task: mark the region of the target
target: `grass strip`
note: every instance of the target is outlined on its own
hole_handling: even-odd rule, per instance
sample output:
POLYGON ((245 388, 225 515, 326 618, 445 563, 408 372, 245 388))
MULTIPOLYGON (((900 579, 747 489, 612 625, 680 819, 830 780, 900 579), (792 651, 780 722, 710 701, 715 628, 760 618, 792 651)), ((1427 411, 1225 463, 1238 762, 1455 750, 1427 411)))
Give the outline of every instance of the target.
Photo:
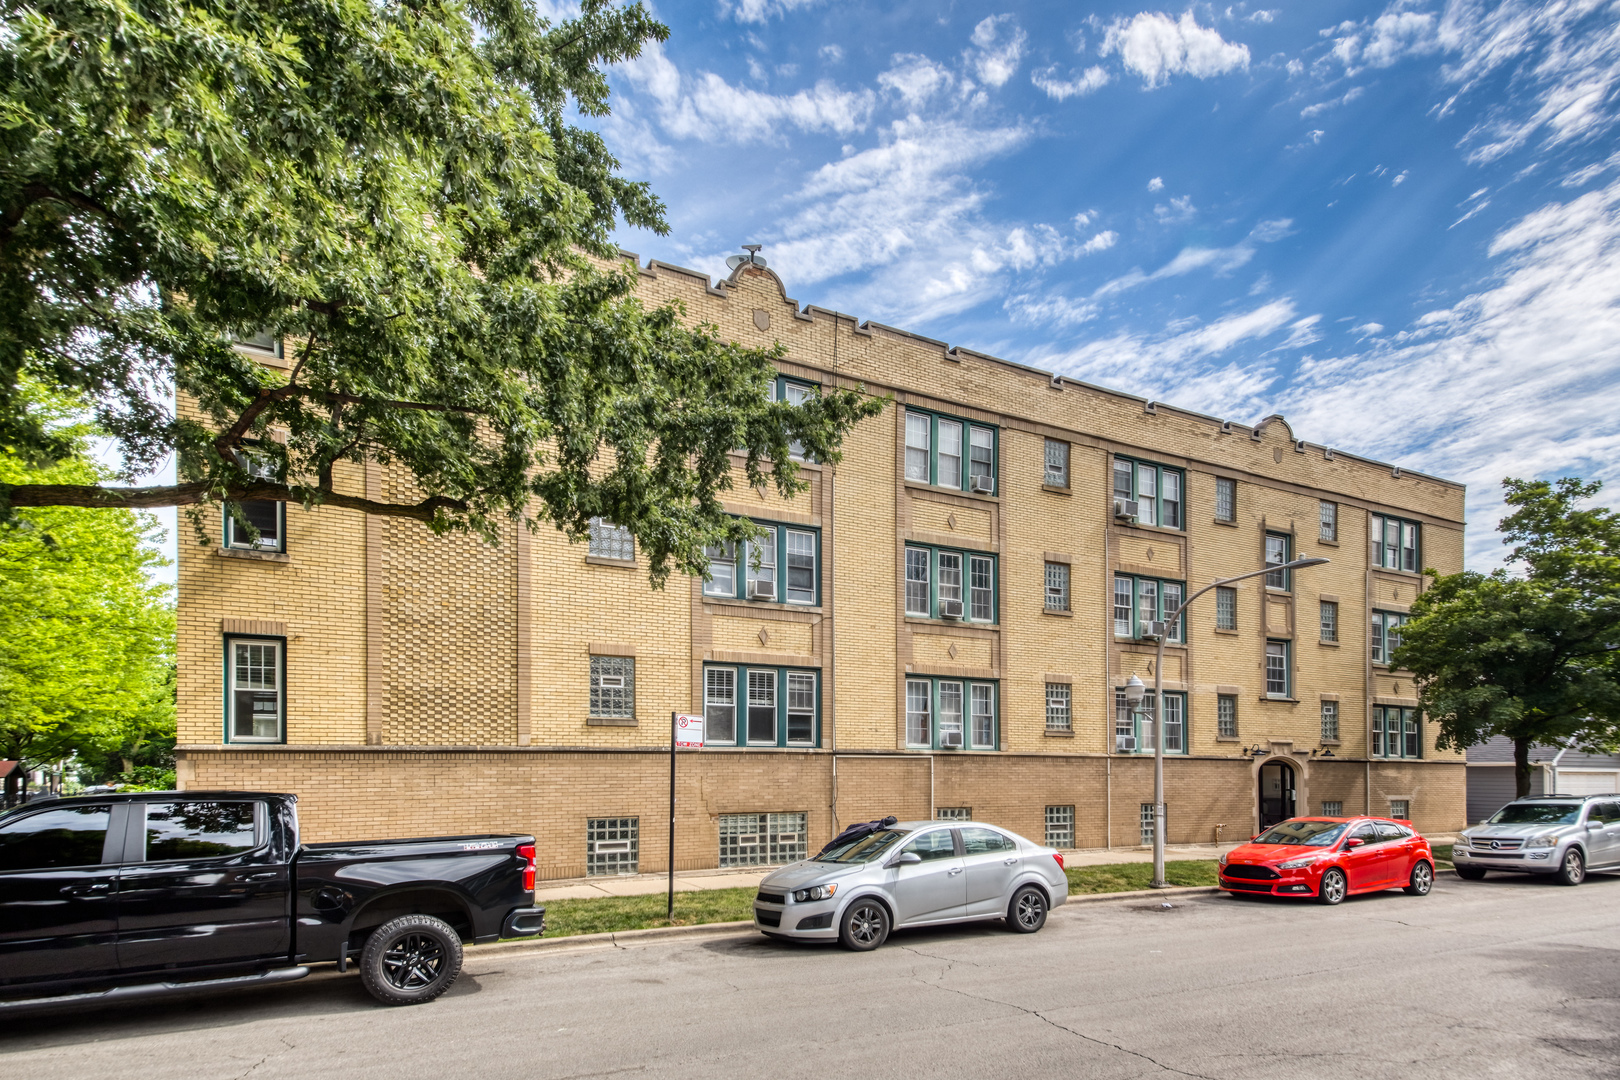
MULTIPOLYGON (((1071 895, 1088 895, 1143 890, 1150 887, 1153 868, 1150 862, 1071 867, 1067 869, 1071 895)), ((1212 886, 1218 884, 1216 862, 1212 860, 1179 860, 1166 862, 1165 868, 1167 884, 1177 886, 1212 886)))

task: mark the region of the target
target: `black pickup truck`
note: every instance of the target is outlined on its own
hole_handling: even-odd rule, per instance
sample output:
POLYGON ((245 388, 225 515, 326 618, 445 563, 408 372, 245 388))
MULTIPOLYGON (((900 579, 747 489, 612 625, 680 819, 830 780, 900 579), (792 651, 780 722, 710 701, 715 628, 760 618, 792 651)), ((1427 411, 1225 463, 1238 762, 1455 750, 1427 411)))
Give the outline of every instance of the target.
POLYGON ((344 972, 356 957, 365 988, 386 1004, 429 1002, 447 990, 460 972, 463 944, 541 934, 545 911, 533 905, 535 850, 531 836, 473 836, 300 845, 294 795, 186 791, 37 800, 0 817, 0 1014, 24 1006, 100 1001, 281 982, 304 977, 310 963, 333 962, 344 972))

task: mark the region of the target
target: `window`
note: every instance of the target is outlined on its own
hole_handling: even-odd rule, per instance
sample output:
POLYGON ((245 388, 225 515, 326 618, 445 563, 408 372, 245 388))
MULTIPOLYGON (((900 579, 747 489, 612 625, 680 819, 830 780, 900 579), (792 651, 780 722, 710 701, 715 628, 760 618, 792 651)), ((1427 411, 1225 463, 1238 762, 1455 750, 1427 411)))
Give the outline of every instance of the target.
MULTIPOLYGON (((1290 561, 1289 551, 1291 538, 1285 534, 1266 533, 1265 538, 1265 564, 1269 567, 1280 567, 1290 561)), ((1264 578, 1266 588, 1287 591, 1290 587, 1289 578, 1291 572, 1281 569, 1274 569, 1267 572, 1264 578)))
POLYGON ((1338 642, 1338 602, 1324 601, 1319 601, 1320 639, 1325 642, 1338 642))
POLYGON ((1145 846, 1153 844, 1156 827, 1156 820, 1155 805, 1151 803, 1141 803, 1140 808, 1140 843, 1145 846))
POLYGON ((1216 630, 1237 630, 1237 592, 1234 587, 1217 586, 1215 599, 1216 630))
POLYGON ((228 738, 232 742, 280 742, 283 737, 283 719, 282 642, 275 640, 258 640, 227 638, 228 738))
POLYGON ((587 819, 587 843, 586 864, 588 876, 636 874, 639 867, 639 817, 616 817, 587 819))
POLYGON ((599 517, 590 518, 588 555, 599 557, 632 562, 635 558, 635 545, 633 537, 628 529, 614 525, 599 517))
POLYGON ((1321 804, 1321 814, 1326 817, 1343 817, 1343 802, 1336 800, 1334 801, 1323 801, 1321 804))
MULTIPOLYGON (((1153 695, 1150 689, 1145 695, 1138 710, 1131 710, 1122 688, 1116 691, 1115 748, 1118 753, 1154 753, 1153 695)), ((1183 754, 1188 752, 1185 734, 1186 694, 1179 692, 1165 692, 1165 738, 1164 753, 1169 754, 1183 754)))
POLYGON ((1215 503, 1214 516, 1217 521, 1229 523, 1236 523, 1236 481, 1229 478, 1217 477, 1215 481, 1215 503))
MULTIPOLYGON (((798 382, 779 376, 774 385, 774 395, 772 400, 782 401, 794 406, 801 406, 816 396, 819 391, 812 385, 798 382)), ((789 447, 791 456, 802 459, 806 457, 805 447, 799 441, 791 441, 789 447)))
POLYGON ((802 860, 807 856, 807 812, 791 813, 765 813, 723 814, 719 816, 719 863, 720 867, 767 865, 780 865, 802 860))
POLYGON ((937 807, 934 820, 971 821, 972 817, 971 807, 937 807))
POLYGON ((1420 526, 1416 523, 1382 515, 1369 515, 1370 533, 1374 548, 1373 564, 1386 569, 1416 572, 1420 571, 1420 526))
POLYGON ((998 728, 995 683, 942 678, 912 678, 906 682, 907 744, 917 748, 994 750, 998 743, 998 728))
POLYGON ((1064 488, 1069 488, 1069 467, 1070 445, 1067 441, 1045 439, 1045 468, 1043 483, 1048 486, 1064 488))
POLYGON ((1336 542, 1338 538, 1338 526, 1337 503, 1322 501, 1319 504, 1319 536, 1321 540, 1336 542))
MULTIPOLYGON (((1117 574, 1115 581, 1114 606, 1114 632, 1116 636, 1138 638, 1147 632, 1146 624, 1155 621, 1168 621, 1167 616, 1182 604, 1183 588, 1181 582, 1117 574)), ((1175 624, 1167 627, 1167 641, 1179 643, 1182 639, 1181 621, 1178 617, 1175 624)))
POLYGON ((705 746, 819 746, 819 672, 809 670, 773 667, 705 665, 704 676, 705 746), (739 719, 739 703, 744 711, 739 719))
POLYGON ((0 831, 0 872, 97 865, 102 862, 110 815, 109 806, 91 806, 61 807, 6 820, 0 831))
POLYGON ((1421 742, 1417 709, 1388 706, 1374 706, 1372 712, 1372 740, 1371 757, 1415 759, 1421 757, 1421 742))
POLYGON ((262 329, 257 333, 238 339, 235 344, 240 348, 253 353, 280 358, 284 357, 284 341, 268 329, 262 329))
POLYGON ((1339 707, 1337 701, 1322 701, 1321 706, 1321 741, 1326 742, 1336 742, 1340 740, 1339 727, 1339 707))
POLYGON ((1237 719, 1237 698, 1233 695, 1217 695, 1217 735, 1221 738, 1236 738, 1238 734, 1237 719))
POLYGON ((1071 696, 1071 685, 1046 683, 1045 687, 1046 693, 1046 730, 1050 732, 1060 732, 1067 733, 1072 731, 1071 696))
POLYGON ((1392 799, 1389 801, 1390 811, 1389 817, 1402 820, 1410 820, 1410 800, 1400 799, 1392 799))
POLYGON ((1069 587, 1070 567, 1066 564, 1047 562, 1045 566, 1045 611, 1069 611, 1069 587))
POLYGON ((155 861, 233 856, 259 847, 255 823, 255 804, 249 801, 150 803, 145 807, 145 860, 155 861))
POLYGON ((1072 849, 1074 845, 1074 808, 1071 804, 1061 806, 1046 806, 1045 811, 1045 834, 1044 841, 1046 846, 1062 849, 1072 849))
POLYGON ((1390 612, 1376 611, 1371 613, 1370 646, 1372 663, 1389 665, 1394 654, 1401 644, 1401 628, 1409 619, 1408 615, 1390 612))
POLYGON ((997 429, 963 420, 909 409, 906 413, 906 480, 984 494, 994 494, 996 490, 997 429))
POLYGON ((228 506, 224 514, 224 544, 227 548, 280 552, 285 550, 284 524, 285 520, 285 504, 281 502, 256 500, 248 500, 228 506))
POLYGON ((722 598, 809 605, 819 604, 819 530, 756 521, 766 532, 762 538, 739 546, 729 543, 705 548, 710 577, 703 585, 704 595, 722 598))
POLYGON ((1290 643, 1286 641, 1267 641, 1265 649, 1265 662, 1266 694, 1268 698, 1289 698, 1291 685, 1290 676, 1290 643))
POLYGON ((996 621, 995 583, 996 577, 995 556, 945 549, 907 546, 905 550, 906 615, 921 618, 961 619, 972 622, 991 623, 996 621), (964 597, 964 571, 966 575, 966 593, 964 597))
POLYGON ((635 658, 629 657, 591 656, 590 661, 590 716, 601 718, 634 718, 635 690, 635 658))
POLYGON ((1114 482, 1113 491, 1115 499, 1135 500, 1138 504, 1137 523, 1175 529, 1184 529, 1183 500, 1184 477, 1181 470, 1116 457, 1114 464, 1114 482))

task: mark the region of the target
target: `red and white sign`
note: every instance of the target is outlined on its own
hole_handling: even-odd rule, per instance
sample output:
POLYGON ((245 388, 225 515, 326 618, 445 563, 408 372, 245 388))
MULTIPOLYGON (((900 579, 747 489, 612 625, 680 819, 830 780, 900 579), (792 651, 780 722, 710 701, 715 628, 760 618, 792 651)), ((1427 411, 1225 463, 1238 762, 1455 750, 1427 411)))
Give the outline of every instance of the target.
POLYGON ((704 742, 704 715, 676 714, 674 718, 675 728, 675 746, 679 749, 700 749, 704 742))

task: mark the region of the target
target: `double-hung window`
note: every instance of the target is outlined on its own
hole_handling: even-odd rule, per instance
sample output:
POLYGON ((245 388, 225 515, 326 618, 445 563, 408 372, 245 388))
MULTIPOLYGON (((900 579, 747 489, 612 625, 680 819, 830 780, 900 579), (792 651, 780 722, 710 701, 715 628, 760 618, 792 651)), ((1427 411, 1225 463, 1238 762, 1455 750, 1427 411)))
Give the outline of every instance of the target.
MULTIPOLYGON (((1139 707, 1132 710, 1122 687, 1116 691, 1115 751, 1119 753, 1154 753, 1157 735, 1154 713, 1154 695, 1150 692, 1145 694, 1139 707)), ((1184 754, 1188 752, 1186 732, 1186 694, 1179 692, 1164 692, 1164 753, 1169 754, 1184 754)))
POLYGON ((906 680, 906 737, 908 746, 916 748, 994 750, 998 744, 997 684, 985 681, 917 677, 906 680))
POLYGON ((634 538, 628 529, 613 524, 600 517, 590 519, 589 530, 588 555, 624 561, 633 561, 635 557, 634 538))
MULTIPOLYGON (((225 506, 223 543, 226 548, 280 553, 285 551, 285 503, 276 501, 246 500, 225 506)), ((261 451, 246 449, 237 451, 237 461, 252 478, 274 482, 278 480, 274 458, 261 451)))
POLYGON ((1182 470, 1116 456, 1113 469, 1113 495, 1116 500, 1134 500, 1137 505, 1137 523, 1142 524, 1184 530, 1184 475, 1182 470))
POLYGON ((1417 709, 1389 706, 1374 706, 1372 710, 1372 733, 1371 756, 1387 758, 1406 758, 1415 759, 1421 757, 1421 741, 1419 715, 1417 709))
POLYGON ((1070 607, 1069 593, 1070 583, 1070 568, 1068 564, 1047 562, 1044 569, 1045 581, 1045 611, 1067 612, 1070 607))
POLYGON ((1236 482, 1233 478, 1217 477, 1215 481, 1215 497, 1214 520, 1225 523, 1236 523, 1236 503, 1237 499, 1236 482))
POLYGON ((1409 619, 1409 615, 1382 611, 1372 611, 1371 616, 1370 637, 1371 659, 1374 664, 1389 665, 1395 652, 1401 645, 1401 628, 1409 619))
POLYGON ((1237 630, 1237 590, 1229 586, 1218 586, 1215 591, 1215 601, 1216 629, 1220 630, 1233 631, 1237 630))
MULTIPOLYGON (((814 398, 818 392, 815 386, 780 376, 774 382, 772 400, 785 402, 794 406, 800 406, 814 398)), ((790 456, 802 459, 806 457, 806 450, 802 443, 795 441, 790 442, 790 456)))
POLYGON ((996 559, 992 555, 948 549, 908 545, 905 549, 905 592, 906 616, 955 620, 979 623, 996 622, 996 559))
POLYGON ((1168 624, 1167 615, 1181 606, 1183 594, 1183 583, 1131 575, 1116 575, 1114 591, 1114 632, 1116 637, 1140 638, 1146 631, 1146 623, 1158 621, 1167 621, 1167 642, 1179 642, 1183 639, 1182 627, 1183 619, 1177 618, 1173 625, 1168 624))
POLYGON ((704 669, 705 746, 819 746, 820 692, 818 671, 781 667, 706 665, 704 669))
POLYGON ((1290 590, 1290 571, 1280 568, 1290 561, 1291 537, 1286 534, 1266 533, 1264 539, 1264 555, 1265 565, 1269 568, 1264 578, 1265 588, 1284 591, 1290 590))
POLYGON ((254 355, 283 359, 285 354, 283 339, 266 327, 251 335, 236 340, 236 346, 254 355))
POLYGON ((284 642, 279 639, 254 639, 227 637, 226 642, 227 710, 228 741, 234 743, 258 742, 265 743, 284 741, 284 642))
POLYGON ((1336 542, 1338 538, 1338 505, 1332 502, 1319 501, 1319 538, 1325 541, 1336 542))
POLYGON ((905 474, 908 481, 983 494, 996 494, 998 430, 994 427, 947 416, 907 409, 905 426, 906 436, 905 474))
POLYGON ((1418 572, 1421 568, 1420 540, 1421 536, 1419 523, 1377 514, 1369 516, 1371 537, 1374 548, 1373 564, 1385 569, 1418 572))
POLYGON ((1044 454, 1045 458, 1045 467, 1043 482, 1046 486, 1064 488, 1069 488, 1069 470, 1070 444, 1066 441, 1049 439, 1045 440, 1044 454))
POLYGON ((1290 662, 1291 642, 1284 640, 1267 640, 1265 648, 1265 680, 1266 694, 1267 698, 1286 699, 1291 697, 1291 666, 1290 662))
POLYGON ((705 548, 710 577, 703 585, 704 595, 722 598, 809 605, 819 604, 820 591, 819 562, 820 530, 804 527, 756 522, 766 530, 761 539, 740 545, 729 543, 705 548))

